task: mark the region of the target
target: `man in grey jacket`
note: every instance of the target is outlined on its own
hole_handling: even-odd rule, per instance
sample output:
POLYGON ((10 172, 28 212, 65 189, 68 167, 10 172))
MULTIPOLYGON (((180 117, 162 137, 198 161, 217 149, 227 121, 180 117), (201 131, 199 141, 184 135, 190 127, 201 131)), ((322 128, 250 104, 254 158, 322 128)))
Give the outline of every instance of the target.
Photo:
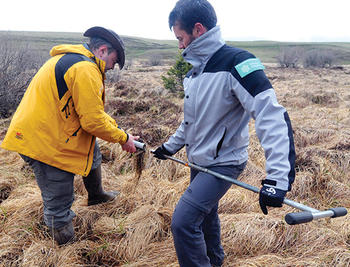
MULTIPOLYGON (((154 152, 156 158, 165 159, 164 155, 172 155, 185 146, 188 158, 190 162, 236 179, 244 169, 248 158, 247 148, 249 143, 248 123, 251 117, 255 120, 256 133, 265 152, 267 177, 263 181, 259 196, 259 202, 263 213, 267 215, 267 206, 281 207, 287 191, 290 191, 295 175, 294 167, 295 153, 291 124, 286 110, 277 101, 274 89, 263 71, 264 67, 256 57, 247 51, 226 45, 222 38, 214 9, 207 0, 179 0, 169 16, 169 24, 178 40, 180 49, 184 49, 182 55, 193 67, 184 80, 185 95, 184 102, 184 119, 174 135, 154 152)), ((217 211, 219 201, 231 186, 229 182, 217 178, 209 174, 191 170, 191 183, 180 199, 174 211, 171 227, 178 260, 181 267, 208 266, 222 266, 224 253, 220 240, 220 224, 217 211)))

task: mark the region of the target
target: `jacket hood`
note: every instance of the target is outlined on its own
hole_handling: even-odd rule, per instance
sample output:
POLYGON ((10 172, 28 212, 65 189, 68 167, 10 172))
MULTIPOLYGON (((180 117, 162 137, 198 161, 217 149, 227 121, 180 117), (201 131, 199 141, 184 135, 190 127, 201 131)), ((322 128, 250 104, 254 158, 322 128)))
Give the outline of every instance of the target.
POLYGON ((95 61, 102 73, 106 72, 105 71, 105 65, 106 65, 105 61, 99 59, 89 50, 87 46, 83 45, 77 45, 61 44, 63 45, 59 45, 55 46, 51 49, 50 54, 52 57, 63 54, 71 53, 80 54, 85 56, 95 61))
POLYGON ((213 54, 225 44, 224 40, 222 39, 221 34, 220 26, 216 26, 196 39, 184 50, 182 54, 185 60, 193 66, 196 67, 206 63, 213 54))

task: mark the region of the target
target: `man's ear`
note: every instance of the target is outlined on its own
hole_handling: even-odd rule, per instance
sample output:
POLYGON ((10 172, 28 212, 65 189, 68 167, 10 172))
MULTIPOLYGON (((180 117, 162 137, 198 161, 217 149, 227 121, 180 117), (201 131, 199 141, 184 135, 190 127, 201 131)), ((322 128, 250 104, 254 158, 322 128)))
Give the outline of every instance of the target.
POLYGON ((105 45, 101 45, 98 49, 98 54, 100 57, 104 55, 106 53, 108 53, 108 47, 105 45))
POLYGON ((207 28, 200 23, 197 22, 194 26, 192 33, 192 35, 196 38, 197 38, 202 35, 208 31, 207 28))

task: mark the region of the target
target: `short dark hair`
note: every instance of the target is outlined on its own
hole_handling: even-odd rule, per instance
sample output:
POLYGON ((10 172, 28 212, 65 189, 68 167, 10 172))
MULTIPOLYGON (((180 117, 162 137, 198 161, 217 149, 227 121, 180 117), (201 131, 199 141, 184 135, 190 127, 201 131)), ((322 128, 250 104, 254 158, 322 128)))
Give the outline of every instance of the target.
POLYGON ((98 49, 103 45, 106 45, 108 49, 108 54, 113 53, 111 52, 116 51, 112 46, 110 43, 105 40, 101 38, 95 37, 91 37, 89 42, 88 44, 89 48, 93 50, 98 49))
POLYGON ((206 0, 179 0, 176 4, 174 8, 171 12, 169 16, 169 26, 170 30, 176 23, 179 23, 180 28, 185 31, 189 34, 191 34, 195 24, 200 22, 204 26, 209 30, 216 26, 217 20, 216 14, 214 9, 210 3, 206 0))

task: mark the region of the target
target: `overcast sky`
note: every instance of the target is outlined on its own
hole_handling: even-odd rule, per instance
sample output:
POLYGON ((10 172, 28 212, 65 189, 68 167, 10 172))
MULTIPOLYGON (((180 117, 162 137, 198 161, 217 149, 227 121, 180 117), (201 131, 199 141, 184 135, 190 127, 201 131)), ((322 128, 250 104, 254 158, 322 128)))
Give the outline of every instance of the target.
MULTIPOLYGON (((1 10, 0 21, 0 30, 19 31, 48 31, 71 32, 83 32, 91 26, 103 26, 115 30, 118 34, 123 35, 160 39, 175 39, 168 27, 168 14, 174 6, 177 0, 68 0, 53 1, 49 0, 3 0, 0 6, 1 10)), ((286 41, 343 41, 350 42, 350 0, 217 0, 210 0, 216 11, 218 19, 225 40, 263 40, 286 41)))

